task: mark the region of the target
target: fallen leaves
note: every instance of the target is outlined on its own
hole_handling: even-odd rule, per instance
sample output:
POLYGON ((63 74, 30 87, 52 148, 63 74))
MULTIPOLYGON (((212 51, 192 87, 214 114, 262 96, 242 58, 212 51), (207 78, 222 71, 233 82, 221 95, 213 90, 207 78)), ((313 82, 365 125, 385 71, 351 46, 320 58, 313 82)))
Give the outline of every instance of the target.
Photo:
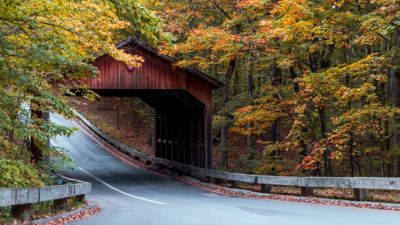
POLYGON ((373 209, 395 211, 400 211, 400 205, 387 204, 370 202, 356 202, 345 200, 324 199, 315 197, 302 197, 285 195, 273 194, 268 194, 260 193, 249 191, 239 191, 217 185, 199 182, 183 178, 176 178, 176 180, 182 183, 200 188, 217 194, 238 197, 259 199, 268 200, 273 200, 294 202, 312 204, 327 205, 334 206, 349 207, 360 208, 373 209))
POLYGON ((75 213, 74 213, 63 215, 57 218, 57 217, 53 220, 51 220, 45 223, 38 223, 34 222, 24 223, 27 225, 51 225, 66 224, 74 222, 79 220, 86 219, 100 212, 101 210, 99 207, 95 206, 82 210, 75 213))
MULTIPOLYGON (((236 190, 222 186, 206 183, 182 177, 169 176, 182 183, 203 189, 217 194, 229 196, 270 200, 286 201, 303 203, 325 205, 348 207, 361 208, 396 211, 400 211, 400 205, 387 204, 370 202, 357 202, 346 200, 326 199, 315 197, 303 197, 286 195, 257 193, 258 192, 243 190, 236 190)), ((163 171, 150 168, 143 163, 134 159, 126 154, 119 151, 112 147, 107 143, 102 140, 101 141, 109 152, 126 163, 152 171, 164 176, 168 176, 168 175, 161 173, 163 171)), ((328 194, 334 196, 339 196, 343 197, 349 194, 347 193, 340 193, 335 190, 326 190, 324 191, 319 191, 319 194, 328 194)), ((292 189, 288 191, 284 188, 289 194, 295 194, 292 189)), ((97 140, 100 140, 93 132, 89 131, 97 140)))

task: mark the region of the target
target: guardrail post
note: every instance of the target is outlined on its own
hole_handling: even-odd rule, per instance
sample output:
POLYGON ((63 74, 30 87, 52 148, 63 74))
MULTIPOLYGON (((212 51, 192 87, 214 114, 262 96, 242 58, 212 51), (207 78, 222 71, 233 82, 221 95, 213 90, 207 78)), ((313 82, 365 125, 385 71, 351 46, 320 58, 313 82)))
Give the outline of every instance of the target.
POLYGON ((12 217, 25 221, 30 220, 31 218, 31 211, 32 209, 31 204, 23 204, 21 205, 15 205, 11 206, 11 213, 12 217))
POLYGON ((367 189, 360 189, 357 188, 353 189, 353 192, 354 200, 359 201, 365 201, 367 198, 368 194, 367 189))
POLYGON ((82 202, 86 201, 85 200, 85 195, 79 195, 75 197, 77 201, 82 202))
POLYGON ((266 184, 261 184, 261 192, 264 193, 271 193, 272 189, 272 185, 266 184))
POLYGON ((218 185, 222 183, 222 180, 221 179, 207 176, 207 180, 209 183, 218 185))
POLYGON ((312 196, 313 194, 313 192, 314 188, 310 187, 301 187, 301 195, 304 196, 312 196))
POLYGON ((230 181, 231 188, 239 188, 239 182, 235 181, 230 181))
POLYGON ((53 201, 54 205, 53 203, 53 208, 56 210, 66 210, 67 208, 67 202, 68 198, 60 198, 62 199, 57 199, 53 201))

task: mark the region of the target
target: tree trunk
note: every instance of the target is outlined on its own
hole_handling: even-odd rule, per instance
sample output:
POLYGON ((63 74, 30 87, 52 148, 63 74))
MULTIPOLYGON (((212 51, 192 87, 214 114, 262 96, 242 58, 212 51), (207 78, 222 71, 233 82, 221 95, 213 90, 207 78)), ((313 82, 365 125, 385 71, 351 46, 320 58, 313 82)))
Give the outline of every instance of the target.
POLYGON ((354 153, 353 146, 354 141, 353 137, 353 133, 351 130, 349 133, 349 146, 348 150, 349 149, 348 153, 349 155, 349 159, 350 169, 351 177, 354 177, 354 166, 353 151, 354 153))
MULTIPOLYGON (((353 160, 354 148, 353 146, 354 142, 354 135, 352 131, 350 129, 349 133, 349 137, 348 150, 349 161, 351 177, 354 177, 354 158, 353 160)), ((351 88, 350 79, 349 75, 346 75, 346 86, 351 88)), ((347 109, 349 112, 352 108, 352 102, 350 101, 348 101, 347 105, 347 109)))
POLYGON ((239 94, 239 71, 236 70, 234 76, 234 80, 233 95, 235 96, 239 94))
MULTIPOLYGON (((325 111, 325 107, 320 107, 322 108, 318 109, 318 113, 319 117, 320 125, 321 138, 325 138, 326 137, 327 129, 326 115, 325 111)), ((325 174, 326 176, 330 176, 332 175, 332 171, 331 164, 329 158, 329 154, 328 150, 325 150, 323 154, 324 166, 325 174)))
MULTIPOLYGON (((300 92, 300 87, 297 81, 294 80, 298 77, 295 70, 293 66, 291 66, 289 70, 290 76, 292 80, 293 84, 293 89, 294 93, 296 93, 300 92)), ((307 146, 304 141, 305 140, 301 140, 300 142, 301 148, 302 150, 300 154, 301 154, 302 158, 305 158, 307 155, 307 146)), ((303 131, 305 133, 307 132, 306 128, 304 128, 303 131)), ((313 171, 312 174, 316 175, 316 171, 313 171)), ((319 166, 318 167, 319 169, 319 166)))
MULTIPOLYGON (((389 90, 390 96, 393 102, 393 106, 400 107, 400 71, 398 70, 391 69, 389 73, 389 90)), ((396 177, 400 177, 400 156, 396 154, 394 161, 393 170, 392 174, 396 177)), ((393 126, 393 136, 392 140, 393 146, 399 146, 400 144, 400 131, 397 126, 393 126)), ((400 124, 400 122, 397 118, 393 122, 396 124, 400 124)))
MULTIPOLYGON (((271 82, 273 86, 277 86, 282 84, 282 71, 275 63, 272 67, 272 77, 271 82)), ((274 121, 271 131, 271 138, 274 143, 275 143, 279 142, 280 138, 280 123, 279 118, 274 121)), ((275 96, 274 96, 276 99, 281 100, 281 96, 279 93, 275 96)), ((275 155, 280 154, 277 152, 272 153, 275 155)))
MULTIPOLYGON (((252 101, 254 93, 255 85, 254 86, 253 67, 253 58, 251 54, 250 54, 248 62, 247 75, 247 80, 248 98, 249 104, 252 104, 252 101)), ((247 136, 247 148, 248 162, 250 162, 255 159, 255 137, 251 134, 247 136)), ((249 163, 248 166, 250 166, 249 163)))
MULTIPOLYGON (((386 175, 384 174, 385 168, 385 155, 384 140, 383 140, 384 138, 384 134, 381 134, 380 137, 380 150, 381 158, 380 156, 381 160, 380 158, 381 164, 381 176, 383 177, 386 175)), ((383 125, 381 120, 379 120, 380 126, 382 127, 383 125)))
POLYGON ((232 77, 235 69, 236 67, 236 59, 234 59, 229 62, 227 70, 225 74, 225 84, 223 88, 223 92, 222 113, 223 118, 224 116, 224 121, 221 126, 220 136, 220 144, 221 154, 220 163, 221 167, 226 168, 228 167, 228 161, 227 142, 226 137, 228 130, 228 125, 226 119, 229 116, 227 111, 225 107, 225 105, 229 100, 229 84, 232 77))
POLYGON ((300 89, 298 82, 294 80, 298 77, 297 76, 293 66, 291 66, 289 70, 290 72, 290 76, 292 80, 293 84, 293 89, 295 93, 297 93, 301 90, 300 89))
MULTIPOLYGON (((30 147, 31 153, 31 162, 34 163, 38 163, 44 159, 43 157, 43 153, 42 149, 44 145, 49 145, 49 143, 41 143, 33 137, 31 137, 30 147)), ((32 102, 31 107, 31 115, 32 121, 40 119, 49 120, 49 114, 48 112, 44 112, 42 111, 40 106, 36 103, 32 102)))

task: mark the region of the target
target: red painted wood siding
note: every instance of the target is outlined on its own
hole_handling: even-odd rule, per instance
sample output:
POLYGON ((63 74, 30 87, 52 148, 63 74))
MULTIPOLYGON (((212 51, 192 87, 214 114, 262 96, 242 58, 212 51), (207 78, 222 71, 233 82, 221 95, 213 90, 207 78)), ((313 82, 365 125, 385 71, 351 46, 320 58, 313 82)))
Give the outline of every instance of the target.
POLYGON ((143 57, 145 61, 141 66, 130 71, 124 63, 114 60, 111 56, 107 55, 102 56, 96 59, 94 64, 98 69, 99 73, 97 77, 95 78, 88 79, 87 84, 90 89, 97 90, 112 89, 127 90, 172 90, 181 89, 186 90, 209 108, 211 104, 212 86, 204 80, 194 74, 180 68, 174 68, 170 62, 145 49, 135 45, 132 53, 143 57))

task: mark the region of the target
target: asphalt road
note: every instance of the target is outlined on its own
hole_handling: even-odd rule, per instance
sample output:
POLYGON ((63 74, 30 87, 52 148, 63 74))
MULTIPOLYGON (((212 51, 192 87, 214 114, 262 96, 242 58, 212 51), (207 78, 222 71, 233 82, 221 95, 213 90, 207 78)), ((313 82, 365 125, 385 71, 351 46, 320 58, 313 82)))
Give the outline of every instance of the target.
MULTIPOLYGON (((128 224, 133 225, 400 225, 400 212, 395 212, 365 209, 317 205, 267 200, 260 200, 221 196, 193 187, 185 185, 168 178, 125 163, 106 151, 104 147, 80 129, 71 138, 59 137, 53 140, 53 144, 66 149, 68 153, 75 161, 78 168, 66 174, 72 177, 93 183, 93 193, 87 196, 88 200, 98 205, 103 211, 89 219, 78 222, 75 224, 116 225, 128 224)), ((69 126, 77 126, 77 124, 66 120, 59 116, 51 114, 52 121, 69 126)))

